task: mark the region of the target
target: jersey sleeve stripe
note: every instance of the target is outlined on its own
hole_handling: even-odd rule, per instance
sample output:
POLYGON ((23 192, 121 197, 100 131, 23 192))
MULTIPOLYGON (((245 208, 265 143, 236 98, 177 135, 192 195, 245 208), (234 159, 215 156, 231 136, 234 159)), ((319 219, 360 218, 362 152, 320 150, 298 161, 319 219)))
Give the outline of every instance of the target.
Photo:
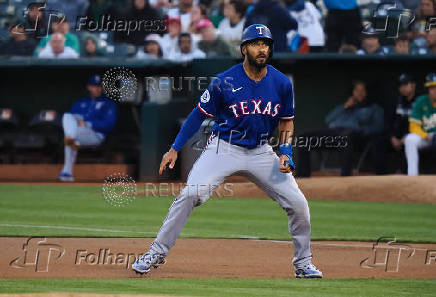
POLYGON ((212 118, 215 117, 211 114, 207 113, 208 112, 204 110, 200 105, 200 103, 198 103, 198 106, 201 112, 207 116, 212 118))
POLYGON ((422 124, 422 121, 414 118, 409 117, 409 122, 414 122, 415 123, 422 124))
POLYGON ((280 119, 291 120, 295 119, 294 118, 294 116, 289 116, 287 117, 280 117, 280 119))

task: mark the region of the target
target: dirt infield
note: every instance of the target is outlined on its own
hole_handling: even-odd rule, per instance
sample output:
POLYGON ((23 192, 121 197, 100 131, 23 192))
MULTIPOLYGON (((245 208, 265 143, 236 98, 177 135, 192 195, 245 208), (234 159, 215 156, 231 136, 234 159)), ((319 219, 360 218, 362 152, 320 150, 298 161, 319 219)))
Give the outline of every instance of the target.
MULTIPOLYGON (((0 259, 0 266, 5 268, 0 271, 0 278, 130 278, 145 277, 134 274, 130 268, 136 257, 143 252, 151 243, 152 239, 124 238, 5 238, 0 238, 0 246, 4 247, 0 259)), ((145 276, 152 278, 287 278, 293 274, 290 261, 292 257, 292 243, 283 241, 270 241, 235 239, 179 239, 167 259, 167 264, 145 276)), ((323 272, 326 278, 436 278, 436 244, 415 244, 381 243, 377 244, 366 242, 313 242, 312 249, 316 257, 312 260, 323 272)))
MULTIPOLYGON (((296 179, 300 188, 303 192, 308 200, 360 201, 381 202, 433 203, 436 203, 436 176, 414 176, 393 175, 389 176, 364 176, 342 177, 317 177, 296 179)), ((235 192, 234 196, 246 198, 255 197, 268 197, 252 183, 235 183, 232 188, 235 192)))

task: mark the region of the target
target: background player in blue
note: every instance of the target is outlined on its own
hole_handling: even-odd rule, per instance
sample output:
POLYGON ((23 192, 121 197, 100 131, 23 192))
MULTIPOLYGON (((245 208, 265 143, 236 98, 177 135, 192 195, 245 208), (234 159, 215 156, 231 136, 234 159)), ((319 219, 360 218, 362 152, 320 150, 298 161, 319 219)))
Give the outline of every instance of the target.
POLYGON ((245 61, 218 75, 201 97, 197 106, 188 117, 170 150, 163 156, 160 168, 160 175, 167 166, 172 169, 178 157, 178 153, 189 138, 193 136, 206 117, 213 117, 215 121, 212 135, 206 148, 194 165, 189 175, 186 186, 172 204, 160 230, 150 249, 132 265, 133 270, 139 273, 147 273, 152 266, 156 268, 165 263, 165 258, 175 243, 192 210, 206 201, 217 186, 223 182, 225 178, 235 173, 244 175, 262 189, 285 210, 289 218, 289 229, 293 239, 295 276, 299 278, 321 278, 322 274, 311 262, 312 256, 310 246, 310 217, 308 205, 291 172, 295 168, 292 158, 291 142, 293 133, 294 103, 292 84, 286 76, 266 63, 272 54, 273 42, 270 31, 265 25, 254 24, 244 29, 241 45, 241 50, 245 61), (280 141, 280 157, 277 156, 267 141, 278 126, 280 141))

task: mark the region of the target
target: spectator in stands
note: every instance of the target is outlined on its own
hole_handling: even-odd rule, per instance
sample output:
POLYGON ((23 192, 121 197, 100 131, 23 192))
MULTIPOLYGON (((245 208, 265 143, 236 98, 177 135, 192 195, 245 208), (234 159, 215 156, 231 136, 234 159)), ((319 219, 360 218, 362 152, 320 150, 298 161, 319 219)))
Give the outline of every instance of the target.
POLYGON ((253 11, 256 3, 256 0, 244 0, 244 2, 247 7, 246 11, 246 15, 247 15, 253 11))
MULTIPOLYGON (((108 28, 112 24, 119 18, 119 13, 112 0, 89 0, 89 5, 85 16, 85 20, 86 28, 91 31, 94 32, 100 27, 104 28, 108 28)), ((81 26, 77 23, 77 27, 81 26)))
POLYGON ((260 23, 266 25, 271 31, 274 41, 274 52, 289 52, 287 34, 298 29, 298 23, 278 1, 274 0, 260 0, 255 3, 253 9, 246 14, 246 20, 243 28, 245 28, 253 24, 260 23))
POLYGON ((404 8, 410 9, 414 11, 417 9, 421 1, 422 0, 404 0, 400 1, 402 2, 404 8))
POLYGON ((83 57, 90 58, 94 57, 105 56, 105 52, 99 46, 99 44, 98 37, 92 34, 86 34, 84 38, 83 37, 84 43, 82 47, 84 52, 80 55, 83 57))
MULTIPOLYGON (((310 142, 300 145, 297 142, 298 152, 298 158, 297 175, 304 177, 310 176, 311 172, 311 166, 310 155, 311 151, 319 149, 334 149, 341 152, 341 176, 348 176, 352 174, 353 158, 353 153, 358 148, 363 148, 368 143, 375 144, 379 134, 383 131, 384 125, 383 109, 381 107, 367 99, 367 90, 365 82, 356 80, 353 84, 352 94, 345 103, 338 106, 326 115, 326 122, 329 128, 309 133, 302 137, 310 142)), ((374 156, 375 154, 375 145, 372 145, 372 150, 374 156)))
POLYGON ((436 54, 436 28, 432 28, 427 34, 426 41, 427 39, 427 43, 428 53, 435 54, 436 54))
POLYGON ((61 33, 58 32, 53 34, 52 33, 50 41, 45 48, 40 51, 38 55, 39 58, 78 58, 79 54, 71 48, 67 46, 65 46, 65 36, 61 33))
POLYGON ((164 34, 162 38, 160 43, 162 47, 163 55, 165 58, 169 58, 169 57, 174 55, 177 50, 178 46, 178 42, 179 36, 181 32, 181 22, 179 17, 172 17, 167 19, 167 27, 168 33, 164 34))
POLYGON ((118 41, 123 41, 132 44, 136 46, 143 45, 146 43, 145 39, 147 35, 152 34, 159 34, 163 33, 164 25, 165 25, 158 11, 154 8, 150 6, 147 0, 132 0, 133 4, 131 10, 127 13, 126 20, 138 24, 136 29, 128 32, 119 32, 118 35, 124 35, 118 37, 118 41))
POLYGON ((425 85, 428 89, 428 94, 418 97, 413 105, 410 117, 409 118, 409 135, 408 133, 404 140, 405 146, 405 151, 408 167, 407 171, 408 175, 419 175, 419 150, 431 146, 436 147, 436 73, 432 73, 427 76, 425 85))
POLYGON ((163 56, 163 52, 160 43, 161 39, 159 35, 157 34, 151 34, 146 37, 146 43, 142 51, 138 51, 136 58, 149 59, 161 59, 163 56))
POLYGON ((25 27, 26 33, 31 37, 37 40, 48 35, 49 26, 48 25, 44 10, 45 3, 39 3, 33 2, 28 5, 27 10, 27 15, 25 23, 25 27))
POLYGON ((224 19, 224 13, 223 15, 224 5, 224 0, 218 0, 216 1, 212 1, 209 7, 208 8, 208 15, 210 19, 214 26, 214 27, 218 28, 219 23, 224 19))
POLYGON ((339 50, 339 53, 345 53, 352 54, 356 54, 358 50, 354 45, 344 44, 342 44, 339 50))
POLYGON ((101 84, 103 79, 98 75, 94 75, 89 80, 87 87, 89 94, 88 96, 74 103, 69 113, 63 115, 62 123, 64 131, 64 142, 65 146, 64 153, 64 166, 58 176, 58 180, 71 182, 74 181, 73 174, 73 167, 75 163, 78 149, 83 146, 94 146, 99 145, 104 141, 106 137, 114 128, 117 116, 117 108, 115 103, 104 95, 101 84))
POLYGON ((246 6, 242 0, 224 0, 224 14, 225 18, 220 22, 218 27, 219 35, 225 40, 238 49, 240 44, 245 21, 245 14, 246 6))
POLYGON ((219 36, 217 36, 215 29, 211 21, 207 19, 203 19, 198 23, 197 28, 201 34, 202 40, 198 44, 198 48, 204 52, 207 57, 222 56, 231 56, 231 51, 230 46, 219 36))
POLYGON ((86 12, 89 5, 89 0, 63 0, 61 1, 47 1, 47 9, 51 11, 57 11, 64 14, 69 23, 71 28, 76 29, 79 18, 84 16, 86 12))
POLYGON ((362 35, 362 40, 361 47, 357 52, 357 54, 362 55, 370 54, 383 55, 385 54, 385 52, 381 46, 379 42, 379 38, 376 31, 372 28, 368 28, 362 35))
POLYGON ((31 56, 36 45, 35 39, 28 37, 23 26, 16 22, 13 22, 9 28, 9 32, 10 38, 5 43, 1 45, 0 50, 0 55, 21 56, 31 56))
POLYGON ((395 40, 394 53, 399 54, 409 54, 409 40, 407 34, 402 34, 395 40))
POLYGON ((399 76, 399 87, 398 89, 399 93, 393 100, 391 106, 388 107, 386 111, 386 133, 381 138, 378 145, 380 158, 379 159, 379 174, 385 174, 387 171, 387 161, 388 159, 387 152, 394 150, 394 152, 403 154, 403 149, 405 138, 409 131, 409 116, 411 115, 412 105, 416 99, 416 84, 414 79, 410 74, 404 73, 399 76))
POLYGON ((353 45, 357 47, 360 45, 359 38, 361 31, 361 19, 359 10, 357 0, 324 0, 325 5, 328 10, 325 26, 326 36, 327 34, 326 48, 328 52, 337 52, 343 43, 353 45))
POLYGON ((190 61, 193 59, 201 59, 206 57, 205 53, 198 49, 193 48, 193 41, 190 34, 186 32, 185 33, 181 33, 178 38, 178 50, 172 54, 169 58, 170 59, 176 61, 182 61, 180 62, 190 61))
MULTIPOLYGON (((80 44, 79 40, 75 34, 70 32, 70 25, 67 20, 62 18, 54 17, 51 22, 52 32, 55 33, 60 33, 64 35, 65 39, 65 46, 73 49, 76 53, 80 54, 80 44)), ((52 34, 51 34, 41 39, 35 50, 34 55, 37 56, 45 48, 52 38, 52 34)))
POLYGON ((302 0, 286 0, 287 8, 290 12, 292 17, 296 19, 298 23, 298 33, 302 36, 307 37, 310 48, 310 52, 320 52, 324 49, 325 41, 325 36, 324 31, 321 24, 322 16, 319 10, 311 2, 302 0))
POLYGON ((189 26, 191 22, 191 19, 190 10, 193 5, 194 0, 179 0, 179 4, 178 7, 173 8, 169 9, 168 13, 168 17, 178 17, 181 19, 182 31, 183 32, 188 32, 189 30, 189 26))
POLYGON ((411 47, 411 53, 414 54, 422 54, 420 55, 428 54, 432 54, 436 53, 436 28, 432 28, 430 31, 426 32, 426 34, 417 38, 413 40, 411 47))
POLYGON ((168 10, 169 9, 175 6, 176 3, 174 1, 162 0, 149 0, 149 5, 154 8, 160 11, 161 13, 161 15, 166 15, 168 10))
POLYGON ((413 30, 413 38, 416 39, 420 38, 425 39, 427 30, 426 29, 427 22, 427 18, 436 16, 436 5, 434 1, 435 0, 421 0, 421 2, 417 11, 415 20, 412 26, 413 30))
POLYGON ((193 34, 199 34, 197 27, 198 22, 199 22, 203 19, 207 19, 207 10, 205 6, 201 4, 199 5, 195 5, 190 8, 190 20, 191 20, 188 31, 193 34))
POLYGON ((399 37, 395 39, 395 43, 394 46, 384 46, 382 47, 382 51, 386 54, 408 54, 413 52, 410 50, 409 41, 407 33, 403 33, 398 36, 399 37))

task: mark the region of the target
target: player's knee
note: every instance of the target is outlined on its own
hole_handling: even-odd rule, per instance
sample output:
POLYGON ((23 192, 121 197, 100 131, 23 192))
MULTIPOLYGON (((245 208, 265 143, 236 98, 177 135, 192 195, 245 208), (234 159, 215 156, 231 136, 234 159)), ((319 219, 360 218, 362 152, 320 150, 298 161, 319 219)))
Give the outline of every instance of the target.
POLYGON ((412 133, 410 133, 406 135, 405 140, 405 146, 417 146, 421 138, 418 134, 412 133))
POLYGON ((304 220, 310 223, 310 216, 309 207, 306 199, 303 196, 303 199, 293 200, 290 206, 291 207, 286 207, 283 209, 287 212, 288 216, 300 219, 300 220, 304 220))
POLYGON ((64 113, 63 116, 63 120, 67 120, 72 119, 74 118, 73 114, 69 113, 64 113))
POLYGON ((194 207, 196 207, 202 205, 210 196, 210 191, 206 189, 203 189, 197 185, 193 186, 194 185, 186 185, 182 192, 183 199, 189 203, 192 203, 194 207))
POLYGON ((74 116, 70 113, 64 113, 62 118, 62 122, 63 126, 64 127, 70 124, 74 121, 75 121, 75 120, 74 116))

